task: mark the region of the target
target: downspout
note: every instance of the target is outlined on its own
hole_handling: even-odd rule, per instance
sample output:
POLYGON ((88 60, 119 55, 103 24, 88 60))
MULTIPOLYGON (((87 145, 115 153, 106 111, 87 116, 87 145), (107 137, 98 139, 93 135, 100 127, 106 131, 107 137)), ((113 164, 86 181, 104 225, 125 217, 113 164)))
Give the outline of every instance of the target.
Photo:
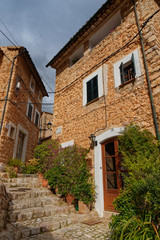
POLYGON ((154 122, 156 134, 158 140, 160 140, 160 136, 158 127, 156 114, 155 109, 155 107, 153 101, 153 97, 152 92, 150 79, 149 74, 147 62, 146 57, 144 46, 143 38, 139 22, 138 15, 136 7, 135 0, 132 0, 135 14, 137 24, 140 37, 140 39, 142 50, 143 57, 145 70, 146 71, 146 75, 148 86, 149 95, 151 104, 151 108, 152 110, 154 122))
POLYGON ((24 53, 25 50, 24 50, 21 52, 13 58, 11 69, 10 76, 8 84, 7 92, 5 100, 5 104, 4 105, 2 117, 0 127, 0 135, 1 135, 3 124, 5 112, 8 99, 9 92, 10 88, 11 80, 13 72, 14 63, 16 58, 20 55, 24 53))

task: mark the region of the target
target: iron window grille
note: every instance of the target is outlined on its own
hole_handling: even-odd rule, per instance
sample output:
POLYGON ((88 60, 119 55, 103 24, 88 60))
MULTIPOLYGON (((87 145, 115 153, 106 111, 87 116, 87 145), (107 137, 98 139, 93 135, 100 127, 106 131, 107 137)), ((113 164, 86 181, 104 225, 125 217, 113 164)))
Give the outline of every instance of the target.
POLYGON ((132 54, 131 59, 131 60, 124 64, 123 61, 121 64, 119 68, 120 68, 121 84, 123 84, 129 81, 130 80, 135 79, 135 73, 136 75, 135 69, 135 65, 134 54, 132 54))

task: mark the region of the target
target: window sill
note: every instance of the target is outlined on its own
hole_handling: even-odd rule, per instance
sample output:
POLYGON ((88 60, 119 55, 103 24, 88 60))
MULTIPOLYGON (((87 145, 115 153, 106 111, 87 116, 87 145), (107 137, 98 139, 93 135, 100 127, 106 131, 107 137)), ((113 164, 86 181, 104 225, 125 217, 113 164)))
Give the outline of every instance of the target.
POLYGON ((87 106, 93 103, 94 102, 99 100, 99 96, 98 98, 96 98, 93 100, 87 103, 86 106, 87 106))
POLYGON ((131 79, 120 85, 119 88, 121 88, 126 85, 130 83, 134 83, 135 82, 135 78, 131 79))

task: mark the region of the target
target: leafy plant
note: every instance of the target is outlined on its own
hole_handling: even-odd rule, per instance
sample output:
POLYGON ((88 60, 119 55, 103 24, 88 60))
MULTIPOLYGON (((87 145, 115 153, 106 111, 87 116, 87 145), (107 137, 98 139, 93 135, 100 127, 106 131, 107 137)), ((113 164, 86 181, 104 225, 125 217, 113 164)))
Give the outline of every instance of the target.
POLYGON ((36 174, 38 172, 39 168, 37 159, 33 158, 35 159, 30 159, 25 165, 23 168, 22 173, 25 174, 36 174))
POLYGON ((20 168, 24 165, 22 161, 19 159, 13 159, 13 158, 9 160, 8 165, 11 166, 20 168))
POLYGON ((125 223, 121 233, 120 240, 133 240, 131 239, 138 240, 147 240, 151 239, 158 240, 160 239, 159 234, 156 227, 152 221, 151 220, 144 222, 139 219, 135 217, 133 217, 127 221, 125 223))
POLYGON ((6 169, 5 167, 6 172, 8 172, 10 178, 16 178, 17 177, 17 173, 14 168, 13 166, 6 166, 6 169))
POLYGON ((34 158, 37 159, 38 165, 38 172, 43 173, 47 171, 52 168, 55 157, 58 155, 60 148, 60 144, 58 139, 54 140, 49 140, 42 143, 41 145, 37 145, 34 151, 34 158))
POLYGON ((75 196, 78 200, 82 200, 84 203, 88 204, 94 201, 94 190, 93 179, 91 174, 87 166, 86 158, 88 153, 88 150, 77 146, 78 145, 76 145, 62 149, 54 160, 52 169, 51 169, 45 173, 45 178, 49 179, 48 180, 49 185, 54 189, 58 188, 58 192, 63 195, 66 196, 68 193, 75 196))
POLYGON ((110 225, 112 232, 112 239, 119 240, 121 235, 125 239, 157 239, 160 229, 157 227, 157 234, 152 226, 158 226, 159 226, 160 218, 160 153, 159 144, 153 135, 149 132, 145 130, 141 130, 138 126, 129 125, 124 131, 122 135, 119 139, 120 141, 120 150, 122 154, 123 158, 123 165, 128 171, 127 176, 124 176, 125 188, 117 198, 115 199, 114 204, 115 208, 120 214, 112 217, 112 221, 110 225), (149 237, 151 233, 155 237, 149 237))

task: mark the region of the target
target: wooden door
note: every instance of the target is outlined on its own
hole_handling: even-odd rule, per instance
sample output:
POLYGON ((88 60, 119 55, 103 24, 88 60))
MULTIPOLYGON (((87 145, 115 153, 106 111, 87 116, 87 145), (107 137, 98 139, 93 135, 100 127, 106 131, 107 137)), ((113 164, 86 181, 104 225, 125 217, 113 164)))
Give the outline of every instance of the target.
POLYGON ((102 144, 102 153, 103 171, 104 199, 104 208, 105 210, 114 211, 113 200, 117 197, 120 192, 121 185, 120 174, 120 160, 121 160, 118 149, 118 140, 116 139, 112 139, 102 144))

